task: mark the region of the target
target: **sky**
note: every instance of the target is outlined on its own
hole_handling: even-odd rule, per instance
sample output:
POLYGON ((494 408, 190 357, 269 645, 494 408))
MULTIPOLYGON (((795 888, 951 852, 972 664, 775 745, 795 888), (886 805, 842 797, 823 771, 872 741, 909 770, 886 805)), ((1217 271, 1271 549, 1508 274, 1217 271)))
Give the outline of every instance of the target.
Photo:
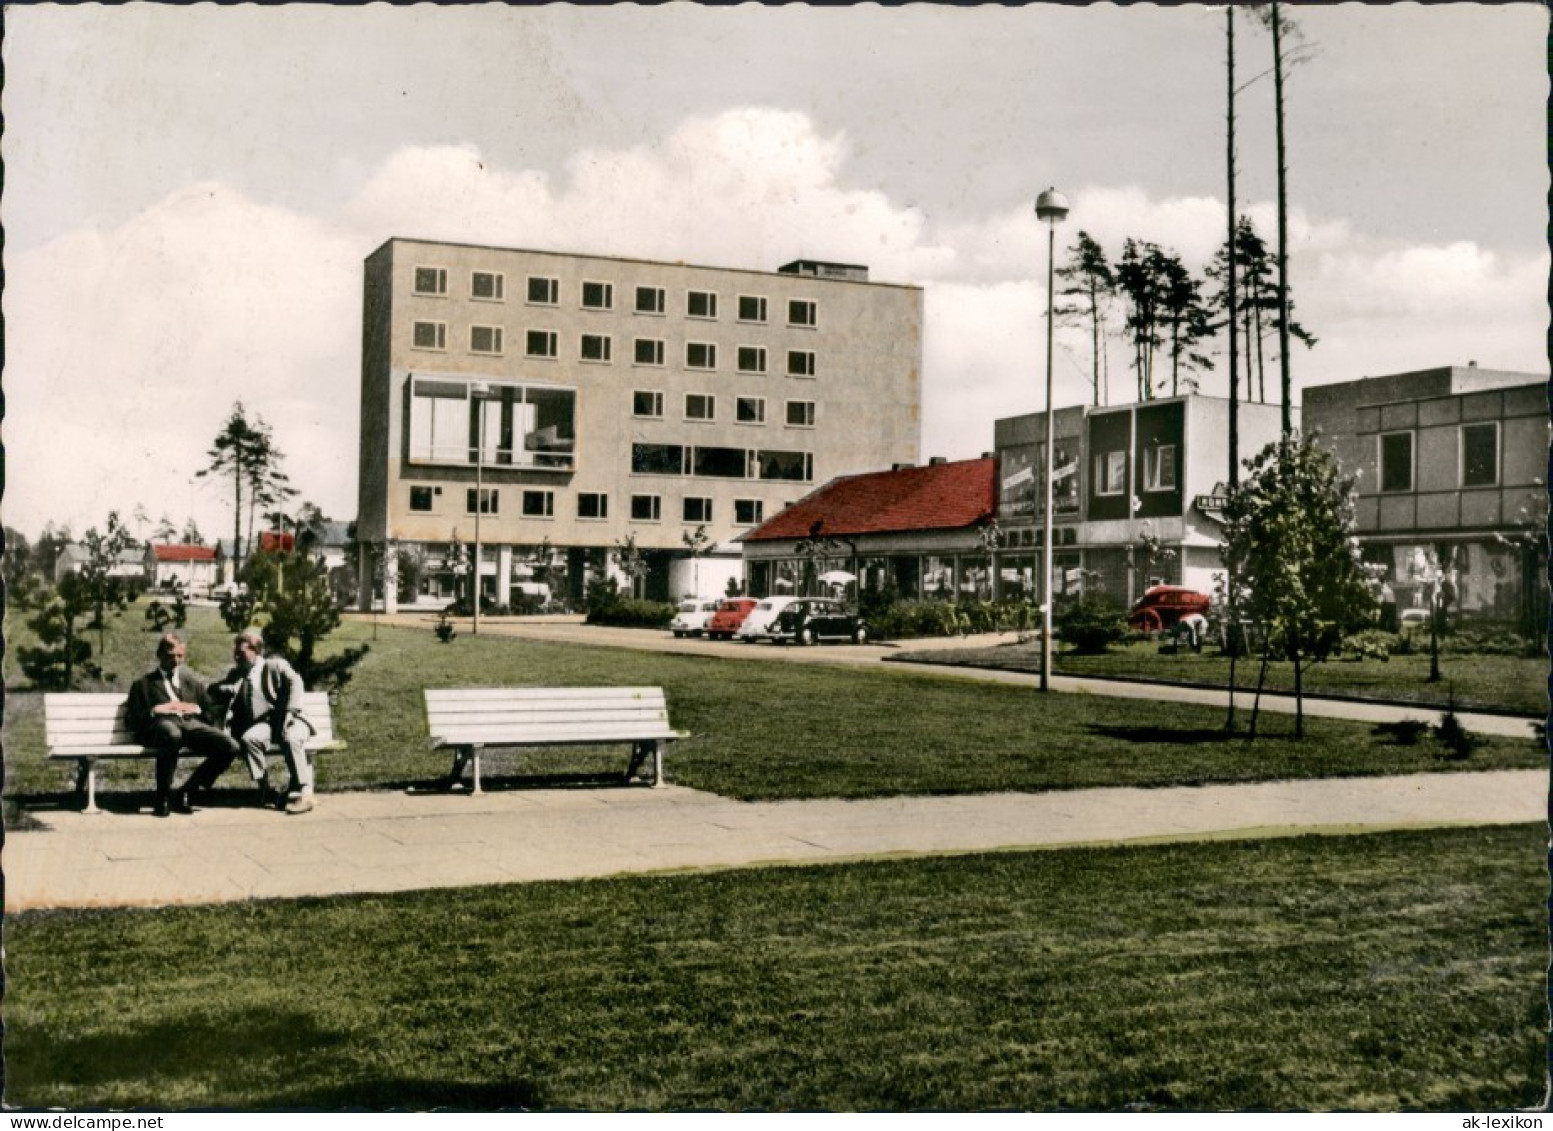
MULTIPOLYGON (((1201 6, 605 6, 172 6, 7 6, 4 57, 5 370, 6 524, 33 538, 49 520, 79 533, 115 510, 196 521, 208 537, 231 528, 227 488, 194 475, 237 400, 272 426, 293 484, 334 519, 355 517, 363 259, 391 236, 769 269, 799 257, 867 264, 874 279, 925 288, 922 457, 970 458, 992 448, 993 420, 1044 407, 1047 231, 1032 212, 1039 191, 1057 186, 1073 209, 1056 231, 1058 261, 1081 229, 1115 257, 1127 237, 1159 243, 1199 272, 1226 232, 1225 12, 1201 6)), ((1537 3, 1348 5, 1285 5, 1304 46, 1286 78, 1290 279, 1299 319, 1319 340, 1291 358, 1297 386, 1453 364, 1547 373, 1547 11, 1537 3)), ((1244 11, 1237 15, 1238 204, 1272 240, 1276 189, 1270 36, 1244 11)), ((1060 327, 1053 362, 1058 406, 1083 402, 1093 353, 1086 330, 1060 327)), ((1131 396, 1126 349, 1107 345, 1112 404, 1131 396)), ((1224 342, 1201 390, 1226 394, 1224 342)))

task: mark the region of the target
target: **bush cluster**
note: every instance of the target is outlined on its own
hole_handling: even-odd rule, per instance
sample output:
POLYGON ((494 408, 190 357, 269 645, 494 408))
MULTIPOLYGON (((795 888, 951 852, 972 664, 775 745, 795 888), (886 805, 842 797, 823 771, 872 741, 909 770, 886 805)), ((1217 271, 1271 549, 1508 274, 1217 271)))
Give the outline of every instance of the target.
POLYGON ((1440 651, 1446 654, 1462 654, 1520 656, 1534 657, 1543 653, 1540 641, 1529 640, 1523 635, 1503 626, 1475 626, 1458 628, 1440 638, 1440 651))
POLYGON ((586 623, 620 627, 665 628, 676 613, 676 606, 671 603, 645 600, 617 596, 613 601, 590 604, 586 619, 586 623))
POLYGON ((1098 594, 1087 594, 1056 612, 1054 620, 1057 635, 1076 652, 1083 654, 1097 654, 1105 652, 1110 645, 1124 638, 1128 633, 1124 610, 1098 594))
POLYGON ((1344 637, 1340 649, 1340 654, 1343 659, 1358 661, 1370 659, 1388 661, 1391 655, 1400 653, 1402 643, 1400 635, 1378 629, 1369 629, 1344 637))
POLYGON ((862 612, 875 639, 904 639, 974 633, 1012 631, 1028 631, 1037 619, 1033 606, 1016 600, 956 602, 912 600, 898 600, 886 604, 864 603, 862 612))

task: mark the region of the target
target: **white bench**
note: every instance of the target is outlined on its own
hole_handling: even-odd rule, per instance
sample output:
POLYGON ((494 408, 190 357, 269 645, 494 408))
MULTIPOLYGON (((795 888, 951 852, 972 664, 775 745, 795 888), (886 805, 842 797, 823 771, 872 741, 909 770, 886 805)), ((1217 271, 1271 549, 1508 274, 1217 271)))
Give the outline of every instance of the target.
MULTIPOLYGON (((114 693, 50 693, 45 695, 45 720, 47 755, 50 760, 75 760, 78 764, 77 790, 84 794, 86 814, 101 812, 96 805, 96 762, 102 759, 155 758, 156 751, 137 742, 126 723, 127 695, 114 693)), ((345 744, 335 738, 328 692, 306 692, 301 710, 316 732, 304 743, 310 753, 342 748, 345 744)), ((197 757, 183 751, 179 757, 197 757)), ((271 754, 279 754, 279 749, 272 745, 271 754)))
POLYGON ((454 748, 454 760, 445 784, 448 789, 461 782, 465 767, 472 764, 472 795, 481 793, 481 751, 488 746, 541 747, 630 743, 633 752, 626 775, 628 779, 649 756, 654 765, 653 787, 663 784, 663 755, 668 742, 689 736, 672 728, 662 687, 530 688, 426 689, 425 696, 429 733, 434 748, 454 748))

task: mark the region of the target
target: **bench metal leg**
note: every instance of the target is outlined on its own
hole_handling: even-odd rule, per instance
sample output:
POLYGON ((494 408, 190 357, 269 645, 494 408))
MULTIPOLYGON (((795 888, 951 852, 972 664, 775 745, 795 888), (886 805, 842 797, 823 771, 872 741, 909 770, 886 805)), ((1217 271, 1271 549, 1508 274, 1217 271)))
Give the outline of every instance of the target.
POLYGON ((472 785, 471 796, 477 796, 483 793, 481 782, 481 746, 476 745, 468 747, 472 764, 472 785))
POLYGON ((95 759, 83 758, 78 762, 77 791, 85 793, 85 804, 82 811, 86 814, 97 815, 101 813, 95 802, 95 759))
POLYGON ((652 788, 659 788, 664 784, 663 767, 663 757, 665 744, 664 740, 655 740, 653 744, 654 776, 652 788))

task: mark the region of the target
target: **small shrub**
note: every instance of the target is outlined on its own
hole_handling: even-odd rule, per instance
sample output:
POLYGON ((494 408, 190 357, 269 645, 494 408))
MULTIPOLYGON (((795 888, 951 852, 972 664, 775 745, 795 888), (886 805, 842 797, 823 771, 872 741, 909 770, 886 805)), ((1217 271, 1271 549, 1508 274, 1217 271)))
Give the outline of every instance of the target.
POLYGON ((442 610, 433 631, 440 642, 445 644, 450 643, 457 633, 450 618, 451 606, 442 610))
POLYGON ((1426 732, 1430 730, 1430 725, 1422 720, 1412 719, 1404 719, 1397 721, 1377 724, 1371 732, 1378 737, 1389 737, 1394 745, 1415 746, 1426 732))
POLYGON ((1478 739, 1467 731, 1462 724, 1452 708, 1443 717, 1441 721, 1435 728, 1435 738, 1446 748, 1442 756, 1449 760, 1465 760, 1470 756, 1478 743, 1478 739))
POLYGON ((1055 617, 1057 633, 1066 644, 1079 654, 1102 654, 1112 644, 1124 638, 1128 632, 1123 610, 1098 595, 1088 594, 1059 611, 1055 617))
POLYGON ((1341 658, 1354 661, 1367 660, 1389 661, 1390 656, 1396 652, 1400 645, 1399 637, 1395 634, 1376 629, 1368 629, 1343 638, 1340 650, 1341 658))
POLYGON ((1529 640, 1524 636, 1508 628, 1497 626, 1475 626, 1468 628, 1460 628, 1441 638, 1440 649, 1443 654, 1470 655, 1534 656, 1541 654, 1540 642, 1529 640))

